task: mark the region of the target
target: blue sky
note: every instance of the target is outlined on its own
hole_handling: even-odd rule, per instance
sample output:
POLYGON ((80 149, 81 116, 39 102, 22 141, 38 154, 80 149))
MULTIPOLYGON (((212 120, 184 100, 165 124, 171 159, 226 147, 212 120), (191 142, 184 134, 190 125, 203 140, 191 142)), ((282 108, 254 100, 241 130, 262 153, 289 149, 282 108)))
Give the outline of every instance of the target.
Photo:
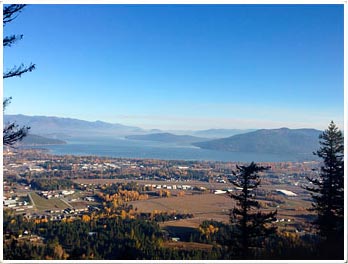
POLYGON ((24 34, 24 38, 15 45, 4 50, 4 70, 9 69, 14 65, 35 63, 38 69, 19 78, 12 78, 4 81, 4 97, 13 96, 12 104, 6 109, 6 114, 43 115, 69 117, 92 121, 99 120, 147 128, 176 129, 241 128, 310 127, 324 129, 332 119, 343 129, 343 5, 139 5, 30 5, 11 23, 4 27, 4 34, 24 34))

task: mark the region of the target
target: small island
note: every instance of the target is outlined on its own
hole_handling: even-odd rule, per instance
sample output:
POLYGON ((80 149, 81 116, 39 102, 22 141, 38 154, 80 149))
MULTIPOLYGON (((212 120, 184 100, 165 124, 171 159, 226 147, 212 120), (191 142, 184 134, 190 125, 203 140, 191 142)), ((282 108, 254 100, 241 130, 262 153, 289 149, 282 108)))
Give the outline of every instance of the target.
POLYGON ((43 145, 54 145, 67 144, 67 142, 59 139, 54 139, 41 136, 32 134, 29 134, 18 144, 26 146, 43 145))

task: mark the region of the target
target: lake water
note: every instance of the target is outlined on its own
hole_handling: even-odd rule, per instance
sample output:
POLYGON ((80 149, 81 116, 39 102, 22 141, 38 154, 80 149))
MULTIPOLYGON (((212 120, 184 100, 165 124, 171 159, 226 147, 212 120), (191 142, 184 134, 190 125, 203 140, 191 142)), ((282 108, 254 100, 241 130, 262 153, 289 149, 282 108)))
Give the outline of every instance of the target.
POLYGON ((37 147, 48 149, 52 154, 63 155, 69 154, 76 155, 89 155, 113 157, 128 158, 144 158, 170 160, 205 160, 218 161, 263 162, 298 161, 312 160, 316 158, 312 155, 301 155, 303 156, 288 154, 251 153, 241 152, 231 152, 210 150, 200 149, 200 148, 188 145, 181 145, 158 142, 122 139, 81 139, 68 141, 68 144, 60 145, 52 145, 37 147))

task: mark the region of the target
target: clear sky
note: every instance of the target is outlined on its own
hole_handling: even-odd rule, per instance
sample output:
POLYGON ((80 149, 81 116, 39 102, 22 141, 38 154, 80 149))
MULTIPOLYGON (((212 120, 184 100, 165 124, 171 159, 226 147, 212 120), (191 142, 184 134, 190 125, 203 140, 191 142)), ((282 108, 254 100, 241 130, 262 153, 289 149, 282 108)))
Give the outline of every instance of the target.
POLYGON ((99 120, 147 128, 176 129, 309 127, 323 129, 333 120, 343 129, 343 94, 343 5, 140 5, 30 5, 12 22, 4 27, 4 34, 24 34, 24 38, 13 46, 4 50, 4 70, 9 69, 14 65, 36 63, 37 69, 18 78, 4 80, 4 95, 13 97, 12 103, 6 110, 6 114, 43 115, 75 118, 92 121, 99 120))

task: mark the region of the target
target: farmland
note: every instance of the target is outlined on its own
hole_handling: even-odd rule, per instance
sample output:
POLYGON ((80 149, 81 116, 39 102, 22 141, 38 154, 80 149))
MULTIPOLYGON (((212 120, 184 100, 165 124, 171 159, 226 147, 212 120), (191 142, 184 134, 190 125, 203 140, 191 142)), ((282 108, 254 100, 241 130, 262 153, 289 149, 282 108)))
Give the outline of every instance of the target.
MULTIPOLYGON (((143 201, 136 201, 131 203, 135 209, 136 207, 139 212, 151 212, 155 210, 160 211, 175 211, 181 213, 192 213, 195 217, 191 219, 180 220, 190 223, 196 223, 194 224, 197 228, 201 221, 213 219, 219 221, 228 222, 229 217, 228 214, 229 210, 233 207, 234 201, 226 195, 216 195, 208 193, 206 194, 186 195, 182 197, 156 198, 143 201)), ((188 224, 191 226, 193 224, 188 224)))

